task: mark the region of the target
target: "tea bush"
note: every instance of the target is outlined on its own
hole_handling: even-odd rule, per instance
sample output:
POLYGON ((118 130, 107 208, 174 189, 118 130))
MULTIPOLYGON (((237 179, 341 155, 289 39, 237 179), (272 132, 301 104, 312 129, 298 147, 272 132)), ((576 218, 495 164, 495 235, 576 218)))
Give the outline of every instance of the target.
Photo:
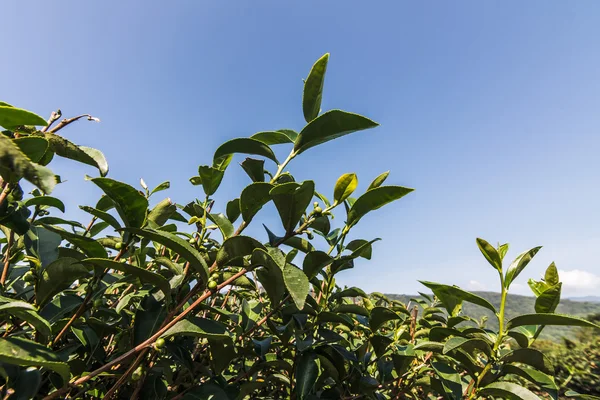
POLYGON ((546 325, 597 326, 585 320, 555 313, 562 291, 555 265, 551 265, 542 280, 529 282, 536 297, 535 312, 505 319, 506 297, 512 283, 540 249, 536 247, 521 254, 506 267, 507 243, 496 247, 479 238, 476 245, 499 276, 501 298, 499 310, 483 298, 457 287, 431 282, 421 282, 433 293, 405 304, 356 287, 340 288, 335 279, 360 258, 369 260, 379 238, 357 238, 354 229, 370 213, 411 193, 412 189, 387 184, 388 172, 375 178, 364 193, 355 194, 358 178, 354 173, 343 174, 335 184, 331 200, 309 180, 297 182, 287 167, 307 150, 348 134, 378 126, 365 116, 338 110, 321 113, 321 99, 329 54, 316 61, 304 83, 302 109, 307 124, 297 132, 290 129, 267 131, 225 142, 216 150, 211 165, 201 165, 189 182, 202 188, 205 195, 186 204, 158 198, 169 182, 151 189, 141 180, 140 189, 106 177, 109 167, 101 151, 74 144, 58 134, 74 121, 95 118, 87 114, 63 120, 59 110, 46 121, 34 113, 1 102, 0 125, 6 129, 0 136, 0 226, 4 235, 0 306, 3 334, 0 343, 2 394, 4 399, 52 398, 193 399, 425 399, 557 398, 559 390, 552 376, 554 369, 546 355, 531 346, 546 325), (91 220, 82 222, 63 219, 64 203, 50 193, 59 180, 48 167, 55 155, 96 167, 100 176, 88 179, 105 193, 96 204, 81 206, 91 220), (219 205, 211 199, 221 185, 227 168, 237 153, 252 155, 240 164, 250 179, 237 198, 219 205), (265 204, 273 203, 282 224, 266 228, 265 239, 243 234, 265 204), (460 311, 465 301, 490 310, 498 321, 498 330, 463 324, 474 320, 460 311), (279 161, 271 146, 289 147, 287 159, 279 161), (24 180, 34 186, 30 194, 23 191, 24 180))

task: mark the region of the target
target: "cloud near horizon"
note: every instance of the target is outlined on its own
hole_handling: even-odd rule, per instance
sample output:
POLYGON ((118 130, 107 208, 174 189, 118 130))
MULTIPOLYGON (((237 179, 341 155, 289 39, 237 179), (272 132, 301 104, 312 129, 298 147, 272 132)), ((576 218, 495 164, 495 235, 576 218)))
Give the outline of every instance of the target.
POLYGON ((567 295, 580 297, 579 296, 600 295, 600 276, 588 271, 577 269, 572 270, 558 270, 560 279, 563 283, 563 293, 567 295))

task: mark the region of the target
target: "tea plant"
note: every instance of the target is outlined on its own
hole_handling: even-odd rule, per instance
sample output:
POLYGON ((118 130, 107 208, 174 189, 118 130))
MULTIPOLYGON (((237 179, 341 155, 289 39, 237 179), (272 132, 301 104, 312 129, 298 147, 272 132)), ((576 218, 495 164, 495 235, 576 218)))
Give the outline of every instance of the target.
POLYGON ((596 326, 582 319, 553 313, 560 299, 561 286, 554 264, 549 267, 543 280, 529 282, 537 298, 535 312, 506 320, 504 314, 505 299, 512 283, 540 249, 535 248, 518 256, 506 269, 502 263, 509 245, 493 246, 478 238, 477 245, 499 276, 502 301, 499 310, 483 298, 454 286, 422 281, 433 293, 406 304, 354 287, 341 289, 335 279, 360 258, 369 260, 379 238, 356 238, 354 229, 368 214, 409 194, 413 189, 386 184, 388 172, 375 177, 365 192, 355 196, 358 180, 354 173, 343 174, 334 185, 331 200, 309 180, 297 182, 287 167, 307 150, 348 134, 378 126, 364 116, 335 109, 321 113, 321 100, 329 54, 316 61, 304 83, 302 106, 306 124, 299 132, 289 129, 266 131, 224 142, 215 152, 211 165, 201 165, 190 181, 205 193, 201 198, 184 204, 155 198, 170 185, 166 181, 151 190, 142 179, 140 189, 106 177, 108 164, 100 151, 73 144, 57 133, 79 119, 98 120, 89 114, 62 120, 59 110, 47 122, 35 114, 1 102, 0 125, 6 129, 0 136, 0 227, 4 233, 0 307, 3 335, 0 339, 0 372, 3 378, 2 395, 4 399, 52 398, 193 399, 345 399, 502 398, 537 399, 545 393, 554 399, 559 395, 548 359, 531 345, 546 325, 596 326), (64 203, 50 193, 59 180, 48 167, 55 155, 97 167, 100 176, 88 179, 105 193, 96 204, 80 206, 91 218, 84 222, 63 219, 64 203), (236 198, 222 205, 212 201, 235 154, 252 155, 240 163, 250 180, 236 198), (258 212, 268 203, 274 204, 282 224, 265 228, 264 239, 244 235, 247 226, 258 223, 258 212), (500 326, 496 332, 460 312, 464 301, 492 310, 500 326), (289 155, 280 162, 271 147, 288 147, 289 155), (24 180, 35 188, 24 194, 24 180))

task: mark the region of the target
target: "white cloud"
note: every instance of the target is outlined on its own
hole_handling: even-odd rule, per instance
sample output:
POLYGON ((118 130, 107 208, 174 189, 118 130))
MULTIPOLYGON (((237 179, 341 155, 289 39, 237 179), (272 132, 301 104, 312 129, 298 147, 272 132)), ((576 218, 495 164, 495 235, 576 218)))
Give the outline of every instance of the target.
POLYGON ((470 280, 468 283, 468 290, 475 291, 483 291, 487 290, 487 286, 482 283, 475 280, 470 280))
POLYGON ((559 270, 559 277, 563 284, 563 292, 572 296, 576 296, 597 295, 600 290, 600 276, 584 270, 575 269, 573 270, 559 270))

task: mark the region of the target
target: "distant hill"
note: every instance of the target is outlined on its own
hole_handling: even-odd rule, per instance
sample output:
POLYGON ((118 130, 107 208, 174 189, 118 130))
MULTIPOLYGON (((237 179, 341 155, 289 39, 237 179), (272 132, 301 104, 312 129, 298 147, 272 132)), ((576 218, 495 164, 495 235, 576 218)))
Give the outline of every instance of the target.
POLYGON ((568 299, 572 301, 585 302, 600 303, 600 296, 583 296, 581 297, 571 297, 568 299))
MULTIPOLYGON (((556 311, 557 313, 573 315, 583 317, 593 314, 600 313, 600 302, 581 301, 572 299, 562 299, 556 311)), ((535 301, 534 297, 515 295, 509 294, 507 300, 505 309, 507 318, 509 319, 520 314, 535 313, 534 305, 535 301)), ((498 324, 497 320, 489 310, 473 304, 465 302, 463 305, 463 313, 479 320, 484 315, 488 316, 487 327, 494 329, 498 329, 498 324)), ((545 327, 540 337, 558 341, 563 337, 569 337, 574 328, 559 326, 545 327)), ((500 293, 492 292, 473 292, 476 294, 488 300, 498 309, 500 304, 500 293)), ((418 298, 418 295, 408 295, 386 294, 390 299, 395 299, 405 303, 409 302, 411 298, 418 298)))

